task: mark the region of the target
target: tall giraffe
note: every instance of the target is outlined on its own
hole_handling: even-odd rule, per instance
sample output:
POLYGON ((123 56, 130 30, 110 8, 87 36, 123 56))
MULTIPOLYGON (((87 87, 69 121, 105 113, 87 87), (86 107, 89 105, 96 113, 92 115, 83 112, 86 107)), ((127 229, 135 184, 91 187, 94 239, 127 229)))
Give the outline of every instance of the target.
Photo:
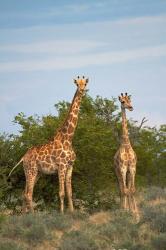
POLYGON ((22 161, 26 179, 26 183, 25 190, 23 196, 24 196, 23 211, 26 212, 27 210, 33 212, 33 207, 32 203, 33 197, 33 192, 34 186, 40 173, 51 174, 58 172, 59 182, 60 209, 63 214, 64 208, 65 185, 66 183, 66 187, 69 209, 72 213, 73 209, 72 192, 72 187, 71 183, 73 166, 76 156, 73 149, 72 145, 72 141, 77 124, 79 111, 80 106, 82 98, 85 92, 86 86, 89 80, 84 78, 84 75, 81 79, 78 75, 78 79, 74 79, 74 83, 78 86, 75 94, 66 119, 63 124, 58 130, 53 140, 44 145, 34 147, 28 150, 18 163, 12 170, 9 175, 9 177, 14 170, 22 161))
POLYGON ((122 122, 122 136, 120 146, 114 157, 114 165, 119 184, 121 201, 121 208, 128 209, 126 210, 131 210, 134 214, 138 215, 138 210, 136 202, 134 195, 135 191, 135 182, 136 166, 137 158, 135 153, 131 145, 128 133, 127 119, 126 116, 126 109, 127 109, 132 112, 133 108, 131 102, 130 96, 128 96, 126 92, 124 96, 122 93, 120 97, 119 95, 119 100, 121 104, 122 122))

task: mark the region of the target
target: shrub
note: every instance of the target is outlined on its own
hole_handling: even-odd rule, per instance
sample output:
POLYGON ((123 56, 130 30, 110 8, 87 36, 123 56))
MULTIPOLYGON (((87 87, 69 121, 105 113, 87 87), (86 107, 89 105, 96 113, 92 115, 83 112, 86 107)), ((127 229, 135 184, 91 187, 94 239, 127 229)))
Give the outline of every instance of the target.
POLYGON ((163 198, 164 199, 166 199, 166 188, 156 187, 158 186, 154 186, 146 188, 144 196, 145 200, 150 201, 163 198))
POLYGON ((99 250, 104 249, 102 250, 110 249, 110 246, 112 242, 111 242, 109 238, 108 238, 104 235, 101 234, 100 230, 100 226, 95 224, 93 224, 87 223, 83 225, 80 229, 80 231, 84 233, 87 237, 93 239, 94 243, 95 241, 96 249, 101 249, 99 250))
POLYGON ((8 218, 2 229, 2 235, 9 238, 17 239, 21 239, 28 242, 32 243, 36 243, 41 242, 46 239, 50 238, 50 235, 48 230, 43 222, 41 214, 25 214, 27 215, 19 216, 13 216, 8 218))
POLYGON ((158 232, 166 232, 166 211, 165 204, 158 204, 160 205, 152 206, 147 206, 143 208, 143 215, 142 222, 145 223, 147 222, 150 223, 150 226, 152 230, 156 230, 158 232))
POLYGON ((159 235, 152 239, 151 243, 154 248, 154 249, 159 250, 157 249, 161 250, 165 250, 166 248, 166 233, 162 233, 164 234, 159 234, 159 235))
POLYGON ((77 210, 75 211, 74 212, 69 214, 69 216, 71 216, 74 220, 78 220, 76 219, 80 220, 84 220, 88 219, 88 214, 84 212, 81 212, 77 210))
POLYGON ((94 240, 87 234, 83 232, 79 231, 72 231, 63 235, 60 247, 61 250, 95 250, 99 249, 96 244, 94 240))
POLYGON ((115 212, 111 214, 112 216, 111 220, 109 221, 108 222, 108 223, 101 225, 98 226, 99 234, 99 235, 103 235, 103 237, 107 237, 112 244, 114 245, 115 249, 123 248, 130 249, 130 247, 134 244, 134 242, 138 240, 139 237, 138 232, 138 225, 133 222, 132 216, 128 213, 124 211, 120 210, 116 210, 115 212), (124 242, 126 244, 123 246, 124 242))
POLYGON ((116 244, 115 247, 115 249, 128 250, 151 250, 153 249, 149 246, 138 243, 138 244, 134 242, 130 241, 124 241, 124 242, 120 244, 116 244))
POLYGON ((14 242, 12 241, 0 240, 0 250, 22 250, 26 249, 20 246, 14 242))
POLYGON ((3 224, 6 220, 7 217, 5 215, 1 214, 0 215, 0 228, 2 223, 3 224))
POLYGON ((62 214, 58 212, 54 212, 50 214, 43 214, 43 218, 42 216, 43 222, 48 228, 53 229, 62 230, 66 230, 70 228, 73 222, 73 219, 70 214, 62 214))
POLYGON ((50 238, 50 236, 47 231, 47 230, 44 225, 40 224, 34 224, 36 225, 32 225, 29 229, 24 232, 24 236, 25 240, 33 244, 36 244, 42 242, 42 241, 50 238))
POLYGON ((84 200, 79 200, 75 201, 75 204, 77 208, 92 214, 92 213, 101 211, 102 210, 107 210, 114 209, 118 207, 115 197, 115 194, 108 192, 100 192, 96 193, 91 193, 84 196, 84 200))
POLYGON ((2 232, 2 236, 3 236, 14 239, 15 238, 20 238, 22 235, 24 231, 22 226, 21 226, 17 217, 18 216, 11 216, 13 217, 9 217, 5 224, 4 223, 1 231, 2 232))

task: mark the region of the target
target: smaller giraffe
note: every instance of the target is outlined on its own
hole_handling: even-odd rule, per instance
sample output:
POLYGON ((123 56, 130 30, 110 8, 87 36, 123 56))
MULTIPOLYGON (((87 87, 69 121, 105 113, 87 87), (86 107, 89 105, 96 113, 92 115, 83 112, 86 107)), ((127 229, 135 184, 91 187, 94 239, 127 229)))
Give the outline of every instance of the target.
POLYGON ((138 216, 138 210, 135 198, 134 196, 135 192, 135 182, 136 166, 137 158, 135 153, 131 145, 128 133, 128 130, 126 114, 126 109, 127 109, 132 112, 133 108, 131 104, 131 96, 129 96, 126 92, 124 96, 122 92, 120 97, 119 95, 119 100, 121 104, 122 120, 122 136, 120 146, 114 157, 114 164, 115 170, 118 180, 120 191, 121 204, 121 208, 126 209, 131 211, 138 216))

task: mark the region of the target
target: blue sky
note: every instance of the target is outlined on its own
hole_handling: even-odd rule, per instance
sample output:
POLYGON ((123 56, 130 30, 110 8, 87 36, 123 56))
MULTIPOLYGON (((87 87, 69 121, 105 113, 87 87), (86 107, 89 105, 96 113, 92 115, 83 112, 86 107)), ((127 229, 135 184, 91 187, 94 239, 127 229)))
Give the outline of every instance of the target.
POLYGON ((128 117, 140 121, 145 116, 148 120, 147 125, 156 126, 165 123, 166 89, 166 0, 102 0, 83 1, 29 0, 0 0, 0 113, 1 121, 0 132, 17 133, 19 127, 11 123, 18 112, 23 112, 27 115, 37 114, 42 115, 51 113, 55 114, 54 104, 61 100, 71 101, 75 91, 75 86, 71 80, 78 75, 85 75, 89 77, 89 93, 93 98, 97 95, 109 98, 116 97, 122 92, 131 93, 134 109, 133 113, 128 113, 128 117))

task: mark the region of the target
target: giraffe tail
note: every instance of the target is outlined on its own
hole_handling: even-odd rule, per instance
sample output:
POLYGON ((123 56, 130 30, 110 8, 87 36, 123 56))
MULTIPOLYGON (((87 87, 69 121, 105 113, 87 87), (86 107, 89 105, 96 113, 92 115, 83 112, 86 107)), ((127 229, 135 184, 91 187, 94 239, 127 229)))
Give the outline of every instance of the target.
POLYGON ((13 167, 8 176, 8 179, 10 177, 12 173, 23 160, 23 156, 20 161, 13 167))

